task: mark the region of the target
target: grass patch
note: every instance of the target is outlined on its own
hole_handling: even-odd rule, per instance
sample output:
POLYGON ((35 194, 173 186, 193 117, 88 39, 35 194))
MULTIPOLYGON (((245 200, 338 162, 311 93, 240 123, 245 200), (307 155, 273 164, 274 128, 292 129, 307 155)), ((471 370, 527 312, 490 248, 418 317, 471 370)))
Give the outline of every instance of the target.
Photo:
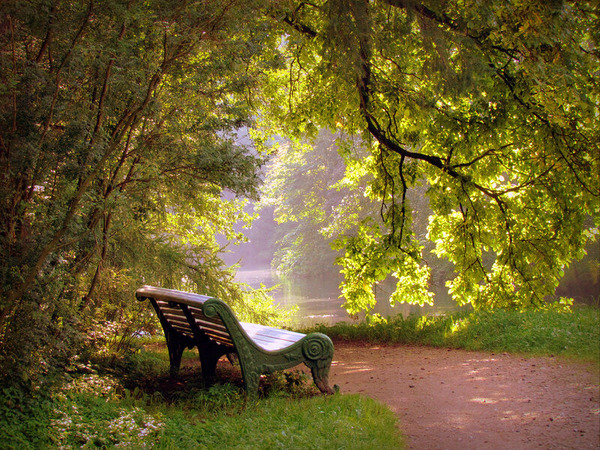
POLYGON ((374 323, 349 324, 341 323, 331 326, 319 325, 311 330, 323 332, 334 339, 353 341, 365 341, 383 343, 402 343, 467 349, 472 350, 502 351, 538 355, 560 355, 600 363, 600 330, 599 309, 592 307, 579 307, 570 312, 548 311, 531 311, 521 312, 500 310, 490 311, 461 312, 440 316, 410 316, 406 318, 399 316, 374 323))
POLYGON ((234 418, 221 414, 204 422, 192 421, 186 411, 171 415, 169 422, 165 427, 158 448, 244 448, 251 449, 274 448, 353 449, 392 448, 401 448, 401 442, 395 427, 396 419, 389 409, 370 399, 354 395, 336 395, 329 397, 318 397, 295 400, 283 398, 270 398, 259 402, 246 409, 238 416, 234 418))
MULTIPOLYGON (((104 448, 213 449, 240 448, 247 449, 278 448, 351 449, 402 448, 402 440, 396 425, 396 417, 387 407, 371 399, 355 395, 319 396, 306 375, 300 372, 279 372, 266 378, 261 385, 262 399, 255 401, 247 400, 240 386, 229 383, 216 385, 208 389, 202 389, 198 369, 184 370, 184 382, 173 383, 168 377, 168 357, 162 348, 153 348, 149 351, 143 351, 126 361, 120 361, 111 367, 85 367, 86 373, 74 373, 61 389, 52 393, 23 394, 18 389, 6 388, 0 398, 0 441, 6 449, 49 448, 104 448)), ((190 352, 189 358, 198 357, 190 352)))

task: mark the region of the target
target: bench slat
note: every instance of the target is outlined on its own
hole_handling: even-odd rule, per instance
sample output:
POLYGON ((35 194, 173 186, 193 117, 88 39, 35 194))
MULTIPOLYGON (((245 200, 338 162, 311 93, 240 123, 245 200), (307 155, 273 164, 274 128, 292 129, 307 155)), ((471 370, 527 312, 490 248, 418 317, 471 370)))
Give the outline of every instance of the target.
POLYGON ((211 318, 207 317, 203 314, 200 312, 192 311, 192 316, 198 320, 200 320, 206 323, 206 326, 210 326, 211 323, 215 326, 220 327, 225 327, 224 323, 219 319, 211 318))
POLYGON ((240 323, 246 332, 250 337, 259 336, 264 336, 291 342, 295 342, 303 338, 305 334, 287 330, 279 329, 267 326, 249 323, 241 322, 240 323))
POLYGON ((291 340, 275 338, 275 337, 258 334, 255 334, 251 336, 252 340, 264 342, 268 342, 279 343, 285 347, 289 346, 298 341, 296 340, 291 340))
MULTIPOLYGON (((214 323, 207 327, 197 321, 198 326, 210 339, 229 346, 233 346, 233 344, 229 334, 224 326, 216 328, 214 323)), ((193 331, 185 318, 176 317, 172 317, 166 314, 165 317, 174 329, 193 338, 193 331)))
POLYGON ((187 326, 189 329, 189 322, 185 319, 187 318, 179 316, 175 316, 168 314, 164 314, 163 312, 164 317, 170 322, 168 323, 176 323, 180 325, 181 326, 187 326))
POLYGON ((219 330, 214 330, 200 327, 200 330, 206 334, 213 337, 217 337, 221 339, 224 339, 231 340, 231 336, 227 333, 219 330))
MULTIPOLYGON (((225 326, 221 324, 196 319, 196 323, 201 330, 211 339, 221 344, 233 347, 233 343, 225 326)), ((163 312, 163 315, 173 328, 189 337, 193 337, 193 331, 187 319, 184 315, 176 315, 163 312)))
POLYGON ((188 329, 180 328, 182 327, 173 326, 173 328, 182 334, 190 338, 192 338, 194 337, 192 332, 188 329))
POLYGON ((174 301, 180 303, 191 305, 195 305, 199 303, 202 303, 211 298, 210 296, 181 291, 150 286, 144 286, 137 291, 142 296, 153 297, 157 301, 167 301, 165 302, 174 301))
POLYGON ((254 338, 253 342, 261 348, 268 351, 276 351, 281 350, 286 348, 290 345, 281 341, 275 341, 265 340, 254 338))
POLYGON ((196 320, 197 326, 203 330, 203 331, 217 335, 220 335, 225 337, 229 337, 230 335, 226 328, 224 327, 206 326, 205 324, 200 321, 196 320))
POLYGON ((173 308, 163 307, 159 305, 160 309, 164 314, 168 314, 180 316, 185 317, 185 316, 182 310, 173 308))

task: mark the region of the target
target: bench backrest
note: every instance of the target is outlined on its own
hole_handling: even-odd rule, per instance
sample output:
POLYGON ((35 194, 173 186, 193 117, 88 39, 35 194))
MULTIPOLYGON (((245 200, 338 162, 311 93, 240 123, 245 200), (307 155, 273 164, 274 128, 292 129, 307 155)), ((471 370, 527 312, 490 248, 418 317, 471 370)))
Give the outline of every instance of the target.
POLYGON ((233 347, 232 339, 225 325, 218 316, 208 317, 203 312, 203 304, 213 297, 151 286, 144 286, 136 291, 137 300, 150 300, 158 315, 163 327, 168 326, 182 335, 192 339, 201 334, 222 345, 233 347))

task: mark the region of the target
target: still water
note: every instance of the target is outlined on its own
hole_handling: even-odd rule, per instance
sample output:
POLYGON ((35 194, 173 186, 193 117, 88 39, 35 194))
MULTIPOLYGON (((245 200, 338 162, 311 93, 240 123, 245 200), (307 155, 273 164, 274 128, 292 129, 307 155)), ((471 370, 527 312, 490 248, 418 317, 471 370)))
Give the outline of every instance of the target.
MULTIPOLYGON (((254 270, 239 270, 235 280, 245 283, 254 288, 258 288, 261 284, 267 287, 278 285, 277 289, 271 293, 276 303, 284 307, 298 306, 298 310, 294 319, 295 325, 313 325, 317 323, 333 324, 342 321, 350 322, 357 319, 349 316, 341 306, 344 300, 340 298, 339 285, 342 277, 338 274, 326 275, 308 278, 282 278, 268 268, 254 270)), ((402 304, 391 306, 388 300, 393 285, 378 287, 376 292, 377 304, 374 312, 378 313, 385 317, 401 314, 405 316, 412 314, 424 315, 438 314, 459 309, 443 287, 434 292, 435 296, 434 305, 423 306, 402 304)))

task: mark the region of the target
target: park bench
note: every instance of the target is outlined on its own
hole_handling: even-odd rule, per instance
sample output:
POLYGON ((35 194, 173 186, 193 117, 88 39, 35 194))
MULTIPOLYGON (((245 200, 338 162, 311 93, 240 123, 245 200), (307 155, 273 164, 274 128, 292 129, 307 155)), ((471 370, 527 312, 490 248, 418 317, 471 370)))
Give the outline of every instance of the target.
POLYGON ((144 286, 136 291, 136 296, 139 301, 149 300, 154 308, 163 328, 169 353, 171 377, 176 377, 179 371, 183 351, 187 348, 197 347, 201 364, 202 376, 206 385, 210 385, 214 379, 217 362, 224 355, 237 354, 247 395, 254 397, 258 394, 259 379, 262 374, 290 368, 302 363, 310 368, 315 383, 322 393, 330 394, 334 392, 327 381, 334 350, 332 341, 326 335, 319 333, 304 334, 262 325, 240 322, 227 304, 217 298, 186 292, 150 286, 144 286))

